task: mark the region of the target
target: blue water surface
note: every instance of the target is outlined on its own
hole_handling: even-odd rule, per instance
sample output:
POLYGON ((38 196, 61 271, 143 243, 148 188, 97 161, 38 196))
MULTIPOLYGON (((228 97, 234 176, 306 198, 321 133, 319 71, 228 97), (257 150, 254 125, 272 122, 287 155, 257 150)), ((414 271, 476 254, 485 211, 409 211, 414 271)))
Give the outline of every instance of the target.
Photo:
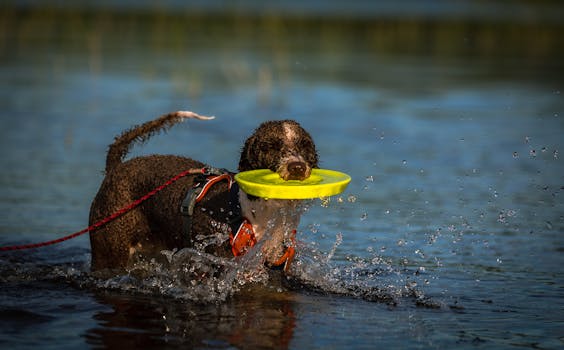
MULTIPOLYGON (((150 39, 141 19, 121 17, 119 23, 130 23, 130 32, 88 30, 89 21, 74 35, 43 31, 46 20, 26 31, 27 14, 18 12, 19 30, 5 34, 0 67, 0 159, 0 246, 53 239, 86 227, 90 204, 102 180, 106 148, 120 131, 173 110, 190 110, 217 118, 209 122, 187 121, 133 149, 131 156, 155 153, 186 155, 214 165, 236 170, 241 145, 262 120, 295 118, 314 136, 323 167, 348 173, 354 179, 344 194, 311 203, 301 220, 296 272, 317 288, 282 291, 275 289, 237 293, 222 301, 201 304, 165 293, 136 291, 130 279, 91 282, 87 235, 56 246, 28 251, 0 253, 0 346, 8 348, 159 347, 234 348, 532 348, 555 349, 564 347, 564 200, 564 103, 561 78, 564 67, 558 57, 544 65, 524 54, 511 62, 509 54, 476 52, 474 58, 425 52, 379 52, 361 42, 353 44, 357 51, 347 51, 348 46, 324 46, 323 42, 354 41, 356 37, 344 24, 342 31, 304 35, 302 44, 283 46, 292 41, 282 32, 270 33, 284 49, 269 48, 270 42, 236 32, 233 39, 211 43, 206 29, 174 46, 174 33, 152 28, 165 39, 150 39), (388 298, 378 298, 374 291, 383 291, 388 298)), ((118 27, 111 14, 100 22, 118 27)), ((163 279, 150 282, 162 288, 163 279)), ((267 25, 258 32, 279 28, 267 25)), ((150 16, 151 24, 163 19, 150 16)))

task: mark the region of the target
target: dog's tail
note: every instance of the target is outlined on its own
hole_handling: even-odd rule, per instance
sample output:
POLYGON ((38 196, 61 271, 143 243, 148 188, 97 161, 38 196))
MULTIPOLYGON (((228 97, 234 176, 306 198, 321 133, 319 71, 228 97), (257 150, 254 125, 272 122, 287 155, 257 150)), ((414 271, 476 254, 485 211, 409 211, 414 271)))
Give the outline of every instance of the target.
POLYGON ((117 165, 121 163, 129 151, 133 144, 137 142, 142 143, 146 141, 152 136, 162 130, 172 127, 173 125, 186 119, 193 119, 206 120, 215 119, 212 117, 202 116, 190 111, 177 111, 162 116, 156 119, 134 127, 124 132, 115 138, 114 143, 110 145, 106 160, 106 174, 117 165))

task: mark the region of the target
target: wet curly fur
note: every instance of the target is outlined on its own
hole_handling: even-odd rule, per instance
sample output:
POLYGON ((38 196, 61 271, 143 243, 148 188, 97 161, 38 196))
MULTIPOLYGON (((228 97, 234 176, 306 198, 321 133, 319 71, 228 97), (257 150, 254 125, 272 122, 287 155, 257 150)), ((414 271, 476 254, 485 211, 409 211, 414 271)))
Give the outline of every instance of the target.
MULTIPOLYGON (((194 186, 195 176, 191 175, 179 180, 130 212, 90 233, 92 256, 91 270, 116 269, 122 270, 131 266, 134 258, 157 255, 163 249, 191 247, 222 257, 232 257, 228 236, 233 229, 230 224, 237 215, 243 215, 252 222, 258 241, 269 218, 264 216, 272 215, 274 206, 286 206, 291 209, 295 209, 295 203, 260 199, 239 192, 240 204, 235 201, 229 190, 226 182, 220 182, 213 186, 194 211, 191 222, 191 237, 185 237, 184 222, 179 209, 187 191, 194 186), (239 213, 227 209, 238 203, 239 213)), ((106 162, 106 175, 91 206, 89 223, 93 224, 122 208, 186 169, 204 167, 203 163, 189 158, 171 155, 153 155, 124 160, 133 143, 147 141, 152 135, 185 119, 209 119, 190 112, 174 112, 126 131, 117 137, 109 149, 106 162)), ((278 172, 285 180, 307 178, 318 163, 318 157, 312 137, 296 122, 291 120, 265 122, 260 125, 246 141, 241 152, 238 170, 269 169, 278 172)), ((264 245, 272 256, 265 255, 266 263, 281 253, 283 243, 280 238, 272 238, 270 243, 264 245)))

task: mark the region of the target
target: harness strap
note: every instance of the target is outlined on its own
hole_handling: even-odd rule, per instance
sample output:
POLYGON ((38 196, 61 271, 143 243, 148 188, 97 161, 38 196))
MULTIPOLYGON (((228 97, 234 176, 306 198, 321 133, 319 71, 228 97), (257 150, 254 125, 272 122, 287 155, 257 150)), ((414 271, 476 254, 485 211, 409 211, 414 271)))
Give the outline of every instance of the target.
POLYGON ((295 247, 296 243, 295 238, 296 234, 296 230, 293 230, 290 236, 291 244, 289 247, 287 247, 285 252, 284 253, 277 261, 273 263, 273 266, 281 266, 283 263, 284 265, 283 269, 286 273, 288 271, 289 267, 295 256, 295 247))
POLYGON ((227 180, 228 182, 228 189, 231 189, 234 183, 234 179, 231 173, 227 172, 218 175, 214 175, 206 177, 204 175, 200 175, 201 178, 196 178, 196 182, 194 186, 188 191, 186 196, 181 205, 180 211, 183 215, 187 216, 191 216, 196 203, 202 200, 202 199, 207 193, 211 186, 215 184, 220 181, 227 180), (207 181, 202 185, 203 181, 207 181))
MULTIPOLYGON (((233 193, 235 188, 238 193, 238 187, 234 180, 232 173, 225 171, 223 173, 211 175, 206 177, 201 174, 202 179, 196 179, 196 183, 188 192, 181 205, 180 211, 184 217, 184 237, 187 244, 189 242, 191 234, 191 218, 196 204, 202 200, 213 185, 221 181, 227 181, 232 203, 238 203, 237 193, 233 193)), ((235 257, 242 256, 257 243, 252 224, 246 218, 242 218, 242 221, 234 235, 231 231, 230 238, 231 251, 235 257)), ((295 239, 296 231, 293 230, 290 237, 291 245, 287 247, 283 255, 271 265, 275 267, 284 265, 283 270, 287 271, 295 255, 295 239)), ((239 221, 241 216, 230 222, 230 224, 239 221)))
POLYGON ((202 200, 202 199, 207 193, 211 186, 215 184, 220 181, 227 180, 228 182, 228 189, 230 190, 232 186, 234 181, 233 176, 229 173, 219 175, 210 177, 208 180, 201 189, 195 199, 196 203, 202 200))
POLYGON ((232 231, 230 234, 230 240, 231 248, 232 252, 235 257, 240 256, 245 254, 249 248, 254 246, 256 243, 256 239, 252 225, 247 219, 244 219, 234 236, 232 231))
MULTIPOLYGON (((181 215, 184 217, 183 224, 183 239, 186 246, 190 245, 192 224, 192 217, 194 209, 197 203, 201 201, 213 185, 221 181, 227 181, 230 192, 232 192, 238 187, 234 180, 233 176, 228 170, 211 168, 215 170, 198 175, 193 186, 187 193, 181 205, 180 210, 181 215)), ((237 199, 236 195, 231 194, 230 197, 237 199)), ((238 221, 237 217, 234 221, 238 221)))
MULTIPOLYGON (((235 234, 231 233, 230 236, 230 241, 232 252, 235 257, 244 255, 248 249, 252 247, 257 243, 252 224, 245 218, 235 234)), ((295 255, 295 247, 296 243, 295 240, 296 230, 293 230, 290 237, 291 243, 286 249, 283 255, 271 265, 277 267, 284 265, 283 269, 286 273, 295 255)))

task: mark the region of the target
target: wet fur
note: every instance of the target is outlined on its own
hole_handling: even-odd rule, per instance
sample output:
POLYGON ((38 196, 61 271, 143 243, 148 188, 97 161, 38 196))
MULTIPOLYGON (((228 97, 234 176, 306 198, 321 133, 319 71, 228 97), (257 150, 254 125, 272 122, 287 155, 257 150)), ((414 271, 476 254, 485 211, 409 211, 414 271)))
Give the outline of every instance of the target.
MULTIPOLYGON (((195 176, 188 176, 179 180, 127 214, 90 233, 92 253, 92 270, 115 269, 123 270, 131 266, 134 258, 156 256, 160 250, 188 247, 196 248, 220 257, 232 257, 228 237, 229 231, 238 229, 229 227, 229 223, 237 213, 230 213, 230 195, 225 181, 216 184, 196 207, 192 219, 192 236, 184 237, 183 222, 179 207, 187 192, 194 184, 195 176)), ((106 175, 92 204, 90 214, 90 225, 110 215, 186 169, 201 167, 205 165, 194 159, 171 155, 155 155, 139 157, 123 161, 133 144, 146 141, 153 135, 185 119, 209 119, 190 112, 174 112, 126 131, 116 138, 108 151, 106 165, 106 175)), ((285 120, 266 122, 260 125, 246 141, 241 152, 238 171, 268 168, 279 173, 281 177, 295 179, 308 177, 312 168, 317 167, 318 156, 311 136, 296 121, 285 120)), ((273 222, 270 217, 281 210, 297 211, 297 201, 266 200, 250 196, 240 192, 239 196, 242 214, 254 225, 257 240, 261 240, 269 222, 273 222)), ((266 262, 276 260, 282 253, 287 225, 297 227, 300 214, 295 214, 292 222, 281 223, 279 227, 269 228, 274 232, 262 244, 266 262)))

